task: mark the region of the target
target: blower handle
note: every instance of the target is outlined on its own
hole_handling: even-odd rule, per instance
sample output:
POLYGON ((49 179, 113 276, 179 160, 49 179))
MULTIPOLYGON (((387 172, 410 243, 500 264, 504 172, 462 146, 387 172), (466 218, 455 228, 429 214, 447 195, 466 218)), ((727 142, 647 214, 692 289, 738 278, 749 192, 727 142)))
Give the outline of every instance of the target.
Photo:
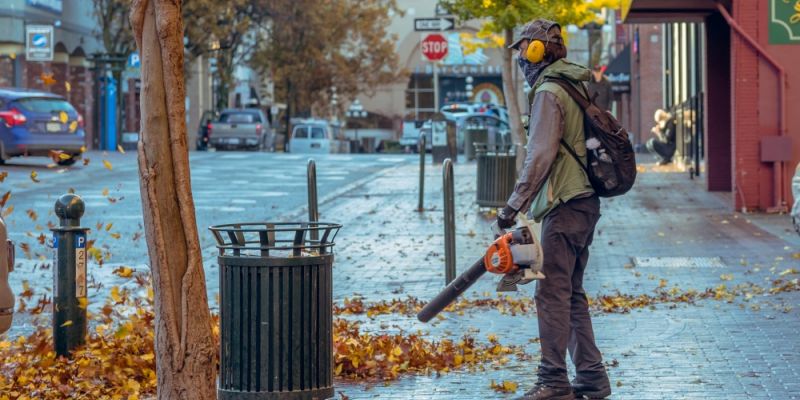
POLYGON ((504 229, 499 227, 497 221, 496 221, 491 224, 491 229, 494 235, 495 235, 495 239, 502 236, 508 232, 504 229))
POLYGON ((478 280, 486 271, 483 257, 482 257, 468 269, 454 280, 441 292, 432 300, 418 313, 417 318, 422 322, 428 322, 462 294, 478 280))

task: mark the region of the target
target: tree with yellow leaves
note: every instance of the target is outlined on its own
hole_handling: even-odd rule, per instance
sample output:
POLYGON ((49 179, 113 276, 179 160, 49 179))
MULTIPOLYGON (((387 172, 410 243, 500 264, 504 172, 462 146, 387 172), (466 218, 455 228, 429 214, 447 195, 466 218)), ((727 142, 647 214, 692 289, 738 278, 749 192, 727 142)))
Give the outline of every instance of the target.
MULTIPOLYGON (((544 18, 556 21, 563 26, 570 24, 583 25, 596 19, 596 14, 592 11, 607 7, 619 7, 619 0, 450 0, 439 0, 442 6, 462 20, 478 19, 486 20, 477 35, 483 41, 478 45, 486 47, 502 47, 514 41, 514 29, 538 18, 544 18)), ((527 142, 521 124, 521 112, 517 98, 518 88, 512 78, 513 54, 511 50, 503 50, 503 89, 509 113, 509 122, 515 137, 515 142, 521 145, 527 142)), ((518 170, 524 157, 523 153, 519 152, 522 157, 518 157, 518 170)))

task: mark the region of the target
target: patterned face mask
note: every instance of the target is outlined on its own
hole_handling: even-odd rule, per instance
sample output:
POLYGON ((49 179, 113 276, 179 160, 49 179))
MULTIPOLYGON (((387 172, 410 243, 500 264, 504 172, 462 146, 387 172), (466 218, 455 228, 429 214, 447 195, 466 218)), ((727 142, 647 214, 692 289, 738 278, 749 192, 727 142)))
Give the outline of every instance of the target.
POLYGON ((518 60, 519 65, 529 85, 533 87, 541 72, 548 64, 543 61, 538 63, 532 63, 523 57, 519 57, 518 60))

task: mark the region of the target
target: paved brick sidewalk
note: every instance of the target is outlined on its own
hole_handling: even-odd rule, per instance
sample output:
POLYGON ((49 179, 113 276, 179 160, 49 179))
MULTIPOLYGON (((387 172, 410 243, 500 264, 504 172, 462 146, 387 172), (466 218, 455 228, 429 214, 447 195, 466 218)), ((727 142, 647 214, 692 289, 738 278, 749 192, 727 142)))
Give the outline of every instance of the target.
MULTIPOLYGON (((704 300, 694 305, 661 305, 625 314, 600 314, 593 317, 599 346, 609 364, 615 399, 800 399, 800 312, 800 292, 750 298, 738 297, 732 302, 704 300)), ((587 292, 591 295, 614 293, 650 293, 661 284, 686 290, 752 282, 768 288, 775 279, 794 279, 799 275, 779 276, 787 268, 797 267, 798 261, 792 255, 800 251, 800 240, 792 236, 782 218, 729 213, 723 197, 705 192, 701 182, 691 182, 684 173, 654 172, 650 165, 631 194, 618 199, 605 200, 586 279, 587 292)), ((383 172, 370 183, 322 206, 322 219, 346 224, 338 239, 334 288, 336 301, 359 294, 369 301, 414 296, 428 300, 443 287, 443 246, 441 168, 427 167, 426 213, 416 213, 417 167, 403 166, 383 172)), ((501 368, 489 365, 483 371, 460 371, 438 376, 411 376, 389 383, 339 381, 336 387, 352 399, 472 399, 513 397, 494 392, 489 386, 492 379, 519 382, 519 395, 533 383, 536 362, 513 362, 501 368)), ((539 347, 528 340, 538 336, 535 314, 513 317, 491 310, 470 310, 426 326, 409 317, 383 316, 365 322, 364 330, 423 331, 432 338, 457 337, 467 331, 483 340, 495 333, 502 343, 521 345, 536 358, 539 347)), ((458 271, 473 263, 492 239, 489 229, 490 218, 480 213, 475 203, 475 164, 456 165, 458 271)), ((471 292, 494 292, 495 276, 485 276, 471 292)), ((532 296, 532 284, 515 296, 532 296)))

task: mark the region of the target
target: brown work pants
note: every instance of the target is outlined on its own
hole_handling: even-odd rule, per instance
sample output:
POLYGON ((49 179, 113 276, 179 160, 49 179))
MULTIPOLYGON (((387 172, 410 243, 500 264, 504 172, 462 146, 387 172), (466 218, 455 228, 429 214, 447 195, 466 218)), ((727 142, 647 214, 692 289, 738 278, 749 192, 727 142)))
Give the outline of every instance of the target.
POLYGON ((546 278, 538 282, 535 295, 542 355, 538 372, 539 382, 552 387, 569 387, 566 365, 566 352, 569 351, 577 372, 576 382, 600 388, 608 387, 609 382, 600 351, 596 345, 586 296, 583 286, 583 278, 589 255, 589 247, 592 242, 595 226, 600 216, 599 210, 600 202, 597 196, 573 199, 556 207, 545 216, 542 227, 542 243, 544 256, 543 271, 546 278))

